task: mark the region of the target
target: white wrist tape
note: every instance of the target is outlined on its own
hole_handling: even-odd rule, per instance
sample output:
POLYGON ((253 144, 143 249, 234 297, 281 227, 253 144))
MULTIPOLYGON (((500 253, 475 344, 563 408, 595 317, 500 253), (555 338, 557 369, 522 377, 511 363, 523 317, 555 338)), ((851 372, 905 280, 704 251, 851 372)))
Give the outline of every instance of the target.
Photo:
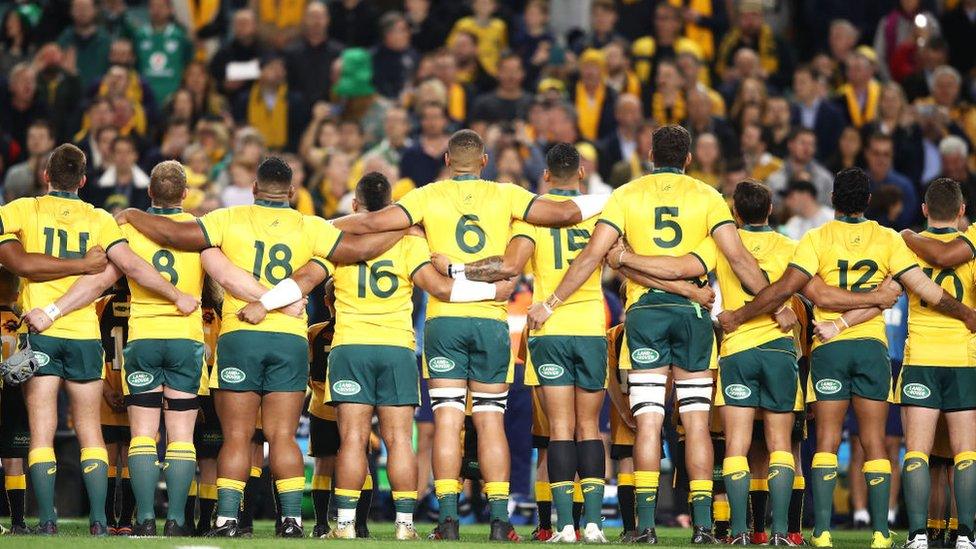
POLYGON ((260 301, 267 311, 271 311, 291 304, 303 298, 302 291, 293 279, 287 278, 279 283, 260 298, 260 301))
POLYGON ((466 280, 465 271, 465 264, 462 263, 458 264, 450 264, 448 269, 450 277, 459 280, 466 280))
POLYGON ((495 284, 491 283, 471 281, 464 279, 456 279, 453 284, 450 297, 450 302, 460 303, 461 302, 476 302, 481 301, 494 300, 496 293, 496 289, 495 284))
POLYGON ((580 211, 584 220, 599 214, 603 209, 610 196, 609 194, 600 194, 598 195, 585 195, 573 197, 572 201, 576 204, 580 211))
POLYGON ((53 321, 58 319, 62 315, 60 310, 55 303, 51 303, 43 308, 43 312, 53 321))

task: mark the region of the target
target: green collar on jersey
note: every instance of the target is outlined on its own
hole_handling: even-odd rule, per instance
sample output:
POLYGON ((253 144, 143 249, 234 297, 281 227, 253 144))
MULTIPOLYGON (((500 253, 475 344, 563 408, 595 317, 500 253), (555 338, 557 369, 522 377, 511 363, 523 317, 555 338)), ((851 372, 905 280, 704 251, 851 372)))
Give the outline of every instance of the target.
POLYGON ((68 191, 51 190, 48 194, 52 196, 60 198, 76 200, 81 200, 77 193, 67 192, 68 191))
POLYGON ((570 189, 561 189, 555 188, 549 190, 547 194, 550 194, 558 196, 577 196, 581 195, 580 190, 570 189))
POLYGON ((672 167, 662 167, 656 168, 652 171, 652 174, 667 173, 680 174, 684 174, 684 171, 678 168, 672 167))
POLYGON ((471 174, 460 174, 452 177, 452 180, 457 181, 475 181, 480 179, 479 175, 471 174))
POLYGON ((774 231, 772 227, 768 225, 743 225, 740 229, 750 232, 772 232, 774 231))
POLYGON ((181 207, 171 207, 165 208, 155 207, 151 207, 147 209, 148 214, 149 213, 161 215, 167 215, 180 213, 183 211, 181 207))
POLYGON ((956 228, 952 227, 928 227, 924 232, 929 232, 933 234, 949 234, 958 232, 956 228))
POLYGON ((289 202, 285 201, 274 201, 262 199, 257 199, 254 201, 254 205, 275 208, 290 208, 289 202))
POLYGON ((843 215, 837 217, 836 220, 846 223, 851 223, 855 224, 860 223, 867 221, 867 219, 862 216, 858 217, 843 215))

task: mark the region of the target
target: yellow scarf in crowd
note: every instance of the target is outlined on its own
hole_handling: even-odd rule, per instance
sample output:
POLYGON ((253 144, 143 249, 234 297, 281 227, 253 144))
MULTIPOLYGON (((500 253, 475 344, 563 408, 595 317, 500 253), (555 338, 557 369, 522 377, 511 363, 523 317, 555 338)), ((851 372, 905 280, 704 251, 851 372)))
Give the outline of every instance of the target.
POLYGON ((860 128, 865 124, 874 120, 877 115, 877 109, 881 92, 881 86, 877 81, 872 80, 868 83, 867 90, 867 95, 863 111, 859 103, 856 92, 850 84, 846 84, 840 88, 841 93, 845 96, 847 108, 851 119, 852 125, 856 128, 860 128))
POLYGON ((601 84, 597 89, 594 97, 589 97, 582 82, 577 82, 576 87, 576 98, 575 105, 578 117, 578 125, 580 132, 584 138, 593 141, 597 140, 601 114, 605 100, 606 90, 605 85, 601 84))
POLYGON ((660 125, 681 124, 684 120, 687 113, 685 100, 679 93, 671 106, 666 106, 663 95, 659 92, 655 92, 652 96, 652 110, 651 115, 652 119, 660 125))
POLYGON ((457 121, 464 121, 466 118, 466 93, 464 87, 458 83, 454 83, 448 90, 448 114, 451 119, 457 121))
MULTIPOLYGON (((714 36, 712 31, 706 27, 701 26, 694 23, 687 23, 684 30, 685 36, 700 46, 705 60, 710 60, 713 58, 715 49, 714 36)), ((676 7, 681 8, 686 7, 696 12, 703 17, 711 17, 713 14, 713 0, 669 0, 670 4, 676 7)))
POLYGON ((306 5, 306 0, 259 0, 259 15, 261 22, 271 24, 279 28, 283 28, 295 26, 301 23, 306 5))
POLYGON ((247 114, 248 124, 254 127, 264 136, 267 146, 272 149, 279 149, 284 147, 288 140, 288 116, 287 85, 281 85, 278 89, 273 109, 268 110, 264 100, 260 85, 256 83, 252 87, 249 98, 247 114))
POLYGON ((194 32, 205 25, 213 21, 220 9, 221 4, 220 0, 189 0, 188 5, 194 32))
MULTIPOLYGON (((133 70, 129 70, 127 76, 127 82, 125 92, 125 97, 133 103, 141 104, 143 99, 143 92, 139 76, 137 72, 133 70)), ((98 88, 97 97, 108 97, 108 88, 104 78, 98 88)))

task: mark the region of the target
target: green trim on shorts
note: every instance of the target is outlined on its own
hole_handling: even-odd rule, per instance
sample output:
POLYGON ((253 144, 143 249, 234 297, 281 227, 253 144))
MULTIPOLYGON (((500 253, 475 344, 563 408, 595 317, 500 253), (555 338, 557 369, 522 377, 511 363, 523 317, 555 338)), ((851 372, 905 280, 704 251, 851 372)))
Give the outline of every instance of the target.
POLYGON ((383 345, 358 345, 350 344, 333 347, 328 358, 326 393, 326 401, 334 404, 355 403, 377 406, 419 406, 419 377, 414 350, 406 347, 383 345))

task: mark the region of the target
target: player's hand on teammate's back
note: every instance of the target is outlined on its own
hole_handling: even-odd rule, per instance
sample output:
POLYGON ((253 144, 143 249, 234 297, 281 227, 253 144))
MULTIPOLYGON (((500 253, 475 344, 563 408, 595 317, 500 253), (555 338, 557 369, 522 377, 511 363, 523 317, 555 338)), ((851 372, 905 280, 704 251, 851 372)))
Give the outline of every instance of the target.
POLYGON ((116 221, 119 225, 124 225, 128 223, 128 212, 133 208, 126 208, 115 213, 114 217, 116 221))
POLYGON ((451 263, 449 258, 443 254, 437 253, 432 253, 431 258, 431 262, 437 271, 444 276, 448 276, 448 267, 451 263))
POLYGON ((87 274, 97 274, 103 272, 107 266, 108 262, 107 256, 104 249, 100 246, 95 246, 95 247, 88 249, 84 257, 86 267, 85 272, 87 274))
POLYGON ((308 302, 308 297, 305 297, 279 310, 284 314, 298 318, 301 318, 305 313, 308 302))
POLYGON ((192 314, 200 305, 200 299, 185 293, 180 292, 180 294, 175 303, 177 308, 184 316, 192 314))
POLYGON ((714 291, 709 285, 700 288, 696 287, 692 290, 691 300, 710 310, 714 305, 716 295, 714 291))
POLYGON ((717 319, 721 325, 724 333, 728 334, 737 330, 741 324, 735 317, 732 311, 727 310, 717 315, 717 319))
POLYGON ((109 384, 105 384, 103 388, 103 397, 111 409, 117 413, 121 413, 127 411, 124 402, 124 397, 121 392, 114 390, 109 384))
POLYGON ((620 268, 621 264, 621 260, 624 252, 629 251, 629 249, 624 238, 619 238, 606 254, 606 262, 609 267, 616 270, 620 268))
POLYGON ((545 304, 540 302, 532 305, 527 312, 527 325, 530 330, 534 330, 540 328, 552 314, 552 312, 545 304))
POLYGON ((841 331, 841 329, 836 321, 814 321, 814 335, 819 339, 821 343, 826 343, 838 335, 841 331))
POLYGON ((238 319, 244 322, 255 325, 261 323, 267 315, 268 311, 260 301, 256 301, 250 303, 238 311, 237 314, 238 319))
POLYGON ((495 282, 496 290, 495 301, 507 301, 513 292, 518 282, 518 276, 495 282))
POLYGON ((785 333, 792 331, 798 322, 797 316, 792 308, 787 306, 783 308, 778 312, 773 315, 781 331, 785 333))
POLYGON ((48 329, 53 323, 53 321, 43 310, 36 308, 27 313, 24 317, 23 320, 27 325, 30 331, 36 333, 41 333, 48 329))
POLYGON ((884 309, 892 307, 902 293, 902 287, 899 283, 889 276, 884 279, 873 292, 878 293, 879 302, 879 306, 884 309))

